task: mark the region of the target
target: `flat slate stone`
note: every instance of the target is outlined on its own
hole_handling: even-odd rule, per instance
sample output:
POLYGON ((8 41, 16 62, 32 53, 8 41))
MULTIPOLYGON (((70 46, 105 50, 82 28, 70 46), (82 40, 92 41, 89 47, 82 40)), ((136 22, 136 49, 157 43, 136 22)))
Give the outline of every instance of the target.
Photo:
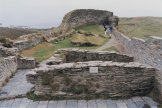
POLYGON ((62 100, 64 101, 58 101, 57 106, 57 108, 66 108, 66 100, 62 100))
POLYGON ((27 108, 28 104, 29 106, 30 100, 29 99, 25 98, 23 98, 20 104, 19 108, 27 108))
POLYGON ((39 101, 30 101, 29 106, 28 104, 27 108, 37 108, 37 107, 39 103, 39 101))
POLYGON ((67 100, 67 107, 65 108, 77 108, 78 107, 78 103, 77 100, 67 100))
POLYGON ((126 100, 123 101, 127 104, 128 108, 137 108, 137 105, 130 99, 126 100))
POLYGON ((88 107, 87 102, 86 100, 78 100, 78 108, 87 108, 88 107))
POLYGON ((97 105, 95 100, 89 100, 88 103, 88 108, 97 108, 97 105))
POLYGON ((127 103, 121 102, 117 103, 119 102, 116 103, 118 108, 128 108, 126 104, 127 103))
POLYGON ((137 108, 143 108, 145 104, 148 104, 140 97, 134 97, 132 98, 133 102, 137 105, 137 108))
POLYGON ((49 101, 40 101, 37 107, 38 108, 47 108, 48 102, 49 101))
POLYGON ((97 106, 99 108, 107 108, 107 105, 106 100, 96 100, 97 106))
POLYGON ((11 107, 12 103, 13 105, 14 99, 11 100, 6 100, 2 101, 1 105, 0 106, 1 107, 11 107))
POLYGON ((47 108, 57 108, 57 103, 59 102, 55 101, 49 101, 47 108))
POLYGON ((15 99, 11 107, 12 108, 18 108, 19 107, 22 100, 21 98, 19 99, 15 99))
POLYGON ((117 105, 115 101, 110 99, 106 101, 107 103, 108 108, 117 108, 117 105))
POLYGON ((151 106, 157 106, 159 104, 151 99, 153 98, 147 97, 142 97, 142 98, 145 102, 151 106))

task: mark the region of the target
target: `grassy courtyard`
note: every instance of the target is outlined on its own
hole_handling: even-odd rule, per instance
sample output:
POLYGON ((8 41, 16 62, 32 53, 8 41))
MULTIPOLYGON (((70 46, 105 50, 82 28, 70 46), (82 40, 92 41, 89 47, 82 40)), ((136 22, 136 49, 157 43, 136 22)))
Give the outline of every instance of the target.
POLYGON ((47 59, 53 55, 55 51, 59 50, 57 49, 66 48, 76 48, 90 50, 95 49, 99 47, 105 43, 107 40, 108 42, 109 37, 104 37, 104 30, 101 26, 97 25, 88 25, 90 26, 86 26, 78 28, 76 31, 81 31, 85 33, 92 33, 97 35, 101 35, 99 36, 79 36, 76 34, 75 34, 70 38, 68 38, 64 40, 58 42, 52 41, 54 42, 44 42, 33 47, 25 50, 21 52, 21 55, 24 56, 31 57, 35 57, 38 62, 40 62, 46 59, 47 59), (76 45, 71 42, 72 40, 74 41, 85 42, 89 42, 95 44, 95 46, 80 46, 76 45))
POLYGON ((89 50, 97 48, 96 46, 90 47, 79 47, 75 46, 71 43, 69 39, 66 39, 57 43, 53 42, 47 43, 49 42, 44 42, 33 47, 25 50, 21 52, 22 57, 23 56, 30 57, 35 57, 38 62, 40 62, 51 57, 54 53, 56 51, 59 49, 64 48, 77 48, 89 50))

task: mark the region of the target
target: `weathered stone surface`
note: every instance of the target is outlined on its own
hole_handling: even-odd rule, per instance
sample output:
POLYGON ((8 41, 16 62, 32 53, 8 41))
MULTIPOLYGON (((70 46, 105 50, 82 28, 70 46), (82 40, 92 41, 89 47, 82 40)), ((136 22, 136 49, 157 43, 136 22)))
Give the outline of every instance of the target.
POLYGON ((88 96, 96 96, 94 95, 109 97, 125 97, 143 95, 150 93, 153 88, 154 84, 154 77, 155 69, 138 63, 133 62, 127 63, 109 62, 95 61, 91 61, 89 62, 67 63, 58 65, 48 66, 45 68, 36 69, 34 74, 28 74, 27 76, 27 80, 35 85, 35 92, 36 94, 41 96, 45 95, 56 96, 62 96, 66 98, 82 98, 88 96), (98 73, 90 73, 89 67, 98 67, 98 73))
POLYGON ((133 62, 133 57, 125 55, 122 55, 117 53, 113 53, 101 51, 99 52, 87 51, 76 49, 71 49, 65 50, 67 49, 63 49, 59 51, 65 55, 66 62, 77 62, 92 61, 108 61, 123 62, 133 62))
POLYGON ((28 57, 21 57, 19 58, 18 59, 18 68, 21 69, 31 69, 36 67, 36 62, 34 58, 28 57))
POLYGON ((14 41, 13 46, 14 47, 18 48, 19 51, 24 49, 29 48, 42 42, 43 41, 43 37, 42 34, 32 33, 34 34, 31 34, 20 36, 18 40, 14 41))
POLYGON ((131 39, 126 36, 123 34, 119 32, 115 29, 114 28, 113 34, 116 39, 123 47, 125 51, 125 53, 130 55, 134 57, 134 60, 141 63, 150 65, 158 70, 157 72, 156 70, 156 79, 157 83, 154 85, 156 85, 154 91, 155 89, 155 93, 154 95, 156 98, 159 97, 159 99, 162 103, 162 82, 161 84, 162 80, 162 38, 154 36, 151 37, 145 40, 140 39, 136 38, 131 39))
POLYGON ((17 58, 14 56, 10 56, 5 58, 0 58, 0 88, 8 79, 9 81, 10 76, 14 73, 16 72, 17 66, 17 58))
POLYGON ((73 28, 75 28, 86 25, 91 24, 99 24, 103 19, 104 21, 106 17, 108 21, 108 18, 113 16, 113 13, 108 11, 101 10, 87 9, 77 9, 79 10, 74 10, 66 14, 63 19, 62 24, 60 26, 61 29, 65 30, 73 28))
POLYGON ((16 48, 7 48, 3 46, 0 45, 0 57, 14 56, 17 55, 18 51, 18 49, 16 48))

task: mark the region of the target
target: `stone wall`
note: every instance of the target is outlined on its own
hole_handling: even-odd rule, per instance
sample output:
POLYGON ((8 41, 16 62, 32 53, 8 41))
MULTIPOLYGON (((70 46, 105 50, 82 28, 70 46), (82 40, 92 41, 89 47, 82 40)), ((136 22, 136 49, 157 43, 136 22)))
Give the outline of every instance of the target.
POLYGON ((50 66, 40 68, 35 70, 35 73, 27 75, 27 81, 35 85, 35 94, 39 96, 48 96, 57 97, 57 96, 65 98, 79 98, 79 99, 87 97, 91 97, 91 98, 96 96, 99 97, 111 98, 116 97, 128 97, 135 96, 146 95, 151 92, 154 86, 154 77, 155 69, 151 67, 137 63, 133 62, 127 63, 122 63, 107 61, 108 62, 98 61, 91 61, 87 62, 67 63, 63 64, 50 66))
POLYGON ((117 53, 113 53, 101 51, 100 52, 88 51, 76 49, 63 49, 59 51, 57 51, 63 53, 65 57, 65 62, 78 62, 93 61, 108 61, 123 62, 133 62, 133 57, 125 55, 122 55, 117 53))
POLYGON ((121 33, 115 30, 114 31, 114 35, 117 41, 119 41, 121 43, 125 50, 126 54, 132 55, 134 57, 135 61, 142 62, 140 63, 148 64, 155 67, 160 70, 162 70, 162 42, 162 38, 153 36, 149 38, 146 40, 139 39, 137 38, 133 38, 131 39, 125 36, 121 33))
POLYGON ((17 55, 18 49, 16 48, 7 48, 1 45, 0 46, 0 57, 14 56, 17 55))
MULTIPOLYGON (((125 53, 130 55, 134 57, 134 60, 141 63, 150 65, 154 67, 158 70, 156 74, 157 83, 156 85, 159 90, 161 93, 162 95, 162 38, 153 36, 145 40, 135 38, 131 39, 127 37, 123 34, 119 32, 115 29, 114 28, 113 34, 116 39, 123 47, 125 51, 125 53)), ((158 93, 155 94, 159 95, 158 93)))
POLYGON ((104 21, 106 17, 108 21, 108 18, 113 16, 113 13, 108 11, 102 10, 86 9, 77 9, 79 10, 74 10, 70 12, 65 15, 62 22, 60 26, 60 28, 66 31, 67 30, 72 29, 70 28, 75 28, 86 25, 91 24, 99 24, 103 19, 104 21))
POLYGON ((17 58, 14 56, 10 56, 5 58, 0 58, 0 87, 2 87, 4 83, 8 80, 9 80, 10 76, 16 72, 17 68, 17 58))
POLYGON ((41 34, 34 33, 32 34, 31 34, 20 36, 18 40, 14 41, 13 46, 13 47, 18 48, 19 52, 20 51, 24 49, 29 48, 42 42, 43 42, 43 36, 41 36, 41 34))
POLYGON ((26 57, 22 57, 18 58, 17 62, 18 60, 18 69, 32 69, 36 67, 36 62, 34 58, 26 57))

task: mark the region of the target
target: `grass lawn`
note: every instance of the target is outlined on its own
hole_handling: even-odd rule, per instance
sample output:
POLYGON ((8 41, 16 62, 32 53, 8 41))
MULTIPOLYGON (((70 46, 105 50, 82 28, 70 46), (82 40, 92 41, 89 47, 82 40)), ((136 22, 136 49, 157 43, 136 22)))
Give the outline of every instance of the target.
POLYGON ((78 43, 84 45, 86 43, 88 43, 92 45, 99 46, 103 45, 105 42, 105 40, 106 42, 108 38, 103 37, 99 36, 86 36, 78 34, 74 34, 71 38, 72 43, 78 43))
POLYGON ((104 27, 97 25, 87 25, 89 26, 84 26, 77 29, 75 30, 79 31, 90 32, 94 34, 98 34, 99 36, 99 34, 104 35, 104 27))
POLYGON ((72 44, 69 39, 66 39, 57 43, 53 42, 47 43, 49 42, 44 42, 33 47, 25 50, 21 52, 22 57, 23 56, 30 57, 35 57, 37 62, 40 62, 51 57, 54 53, 56 51, 59 49, 64 48, 77 48, 89 50, 95 49, 98 47, 77 47, 72 44))
POLYGON ((133 18, 120 18, 118 30, 123 33, 129 37, 136 37, 144 39, 148 38, 150 36, 157 36, 162 37, 162 18, 158 17, 135 17, 133 18))
POLYGON ((104 34, 104 29, 98 25, 88 25, 90 26, 85 26, 78 29, 76 30, 81 30, 85 32, 90 32, 94 34, 100 34, 100 36, 91 36, 87 37, 75 36, 77 35, 72 36, 73 40, 78 41, 84 41, 84 42, 86 41, 91 42, 96 44, 98 46, 88 46, 90 47, 84 46, 75 46, 75 45, 71 43, 71 39, 69 38, 66 39, 62 41, 60 41, 56 43, 55 41, 47 43, 48 42, 44 42, 33 47, 25 50, 21 52, 21 55, 24 56, 31 57, 35 57, 38 62, 40 62, 46 59, 47 59, 53 55, 55 51, 59 50, 57 49, 66 48, 77 48, 89 50, 95 49, 102 45, 103 44, 109 39, 107 38, 106 38, 101 34, 104 34))
POLYGON ((112 46, 112 47, 105 49, 104 50, 104 51, 115 52, 119 52, 116 48, 112 46))

